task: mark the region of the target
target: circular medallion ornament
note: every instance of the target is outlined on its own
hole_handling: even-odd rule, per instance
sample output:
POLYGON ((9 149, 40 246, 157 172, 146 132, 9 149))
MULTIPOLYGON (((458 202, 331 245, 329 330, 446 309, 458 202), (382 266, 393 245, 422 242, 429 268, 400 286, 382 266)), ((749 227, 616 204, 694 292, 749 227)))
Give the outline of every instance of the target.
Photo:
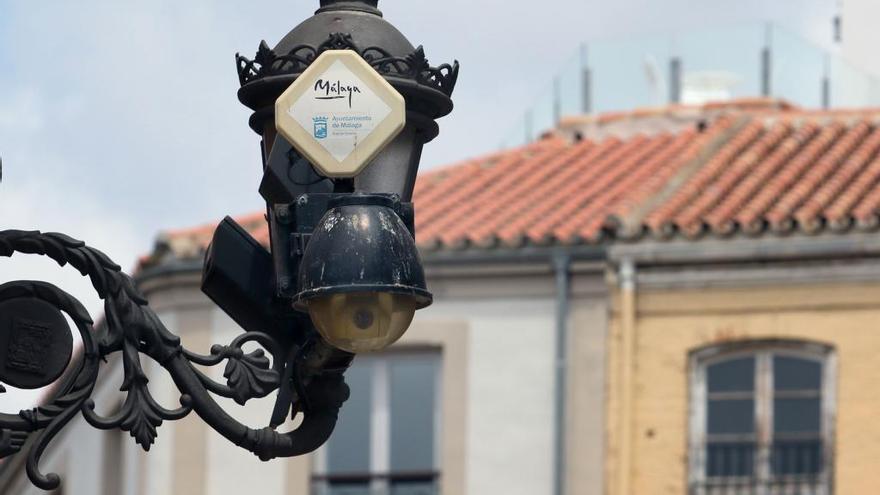
POLYGON ((40 299, 31 297, 17 297, 0 301, 0 382, 22 389, 35 389, 49 385, 60 377, 71 360, 73 342, 70 328, 67 321, 61 311, 51 304, 40 299))

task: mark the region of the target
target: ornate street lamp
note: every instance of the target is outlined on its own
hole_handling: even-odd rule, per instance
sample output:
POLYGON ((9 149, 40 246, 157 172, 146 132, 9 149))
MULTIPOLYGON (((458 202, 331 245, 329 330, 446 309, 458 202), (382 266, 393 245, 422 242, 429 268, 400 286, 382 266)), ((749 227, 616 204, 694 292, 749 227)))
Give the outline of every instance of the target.
POLYGON ((459 64, 430 67, 421 47, 416 48, 380 14, 376 0, 321 0, 319 10, 270 49, 263 41, 253 61, 236 55, 241 102, 253 110, 249 126, 262 137, 264 173, 259 193, 266 199, 271 243, 269 252, 228 217, 217 227, 205 260, 202 290, 246 331, 227 345, 214 345, 205 356, 181 347, 180 339, 166 329, 127 275, 101 252, 62 234, 19 231, 0 231, 0 257, 20 253, 44 255, 87 276, 105 303, 105 324, 96 329, 82 304, 60 289, 44 282, 16 281, 0 285, 0 382, 24 389, 44 387, 59 379, 54 400, 38 408, 0 416, 0 458, 18 452, 32 435, 25 468, 33 484, 48 491, 60 485, 59 476, 39 471, 40 456, 57 433, 80 412, 94 428, 126 430, 148 451, 163 421, 180 419, 192 412, 232 442, 266 460, 309 453, 328 440, 349 390, 342 377, 357 352, 381 349, 397 340, 409 325, 415 311, 432 303, 414 241, 414 214, 411 198, 423 145, 438 135, 437 119, 450 113, 459 64), (107 418, 96 413, 91 398, 102 359, 121 352, 126 398, 119 410, 107 418), (236 421, 218 405, 213 396, 232 398, 239 404, 277 392, 277 401, 267 428, 253 429, 236 421), (168 372, 181 393, 181 407, 170 411, 151 398, 141 362, 142 355, 154 360, 168 372), (71 367, 72 337, 65 313, 75 325, 84 342, 81 355, 71 367), (225 363, 225 383, 216 382, 195 367, 225 363), (303 415, 301 425, 287 434, 274 430, 289 416, 303 415), (246 353, 241 346, 254 341, 263 348, 246 353))

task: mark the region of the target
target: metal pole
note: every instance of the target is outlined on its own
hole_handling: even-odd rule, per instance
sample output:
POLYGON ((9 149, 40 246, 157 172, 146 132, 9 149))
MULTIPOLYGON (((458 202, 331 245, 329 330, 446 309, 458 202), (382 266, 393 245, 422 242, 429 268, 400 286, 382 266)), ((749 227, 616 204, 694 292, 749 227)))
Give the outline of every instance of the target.
POLYGON ((771 96, 772 88, 772 76, 771 72, 772 66, 772 33, 773 27, 772 23, 767 23, 765 30, 765 43, 761 53, 761 92, 762 96, 767 97, 771 96))
POLYGON ((585 43, 581 45, 581 83, 582 111, 584 115, 592 113, 592 76, 588 61, 588 47, 585 43))
POLYGON ((561 85, 560 78, 556 77, 554 80, 553 97, 553 111, 554 125, 558 127, 561 120, 561 85))
POLYGON ((681 103, 682 71, 682 60, 678 57, 673 57, 670 59, 669 74, 670 81, 669 92, 670 90, 669 97, 670 103, 681 103))
POLYGON ((525 140, 526 144, 533 141, 533 133, 532 114, 533 114, 532 110, 528 110, 525 115, 525 140))
POLYGON ((554 436, 555 446, 554 485, 553 495, 564 495, 565 491, 566 455, 566 443, 565 439, 566 421, 566 388, 568 333, 569 296, 571 255, 567 252, 557 252, 553 259, 556 276, 556 308, 555 363, 555 409, 554 436))
POLYGON ((822 109, 828 109, 831 105, 831 88, 829 55, 826 52, 824 63, 824 67, 823 76, 821 84, 821 89, 822 109))
POLYGON ((621 260, 619 269, 621 310, 621 346, 618 365, 621 372, 620 434, 619 463, 617 473, 617 488, 616 493, 620 495, 630 495, 632 483, 631 479, 634 441, 633 424, 635 403, 634 396, 635 339, 636 287, 636 265, 632 258, 626 258, 621 260))

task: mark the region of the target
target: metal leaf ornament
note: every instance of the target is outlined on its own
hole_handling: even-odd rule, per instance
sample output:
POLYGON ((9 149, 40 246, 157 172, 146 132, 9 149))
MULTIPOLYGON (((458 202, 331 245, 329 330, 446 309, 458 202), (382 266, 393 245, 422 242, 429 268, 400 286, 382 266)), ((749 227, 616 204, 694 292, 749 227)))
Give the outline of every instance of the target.
POLYGON ((14 414, 0 413, 0 458, 13 454, 31 440, 26 456, 26 472, 34 485, 45 490, 57 489, 61 481, 59 475, 41 473, 39 466, 41 457, 52 440, 77 415, 82 414, 89 424, 100 429, 120 429, 127 432, 147 451, 157 439, 157 431, 164 421, 177 420, 194 411, 212 428, 233 443, 266 460, 281 456, 287 457, 311 452, 324 443, 332 431, 340 408, 349 391, 341 375, 345 368, 327 371, 311 380, 308 390, 314 397, 313 407, 303 413, 303 420, 297 428, 286 433, 279 433, 270 427, 255 429, 242 424, 228 414, 214 399, 214 395, 230 398, 241 404, 254 397, 265 397, 280 387, 284 358, 288 354, 272 336, 259 332, 249 332, 237 336, 229 346, 215 346, 209 356, 195 354, 182 347, 179 338, 168 330, 135 287, 133 280, 101 252, 63 234, 10 230, 0 232, 0 258, 19 253, 49 256, 61 266, 70 265, 89 278, 98 295, 104 300, 106 326, 97 332, 86 310, 75 298, 50 284, 41 282, 19 281, 0 285, 0 302, 21 298, 37 300, 68 316, 74 323, 82 339, 81 359, 70 365, 57 386, 55 398, 43 406, 14 414), (108 355, 120 353, 124 377, 120 389, 126 394, 121 408, 107 418, 99 415, 91 398, 98 376, 99 365, 108 355), (168 373, 181 393, 180 408, 171 410, 159 405, 148 390, 149 381, 140 361, 142 357, 153 360, 168 373), (194 365, 215 366, 228 359, 224 372, 227 384, 216 383, 194 365), (252 341, 263 348, 247 353, 241 347, 252 341))
POLYGON ((270 368, 270 362, 261 348, 245 355, 241 349, 235 349, 228 361, 224 371, 224 377, 227 378, 229 387, 233 390, 233 399, 239 404, 243 405, 251 398, 257 398, 264 397, 279 387, 279 375, 277 371, 270 368))
MULTIPOLYGON (((129 390, 123 408, 126 413, 119 427, 124 431, 128 431, 130 434, 145 451, 149 451, 157 436, 157 428, 162 425, 163 420, 172 420, 181 419, 189 413, 190 409, 187 405, 175 411, 168 410, 159 405, 148 392, 146 379, 139 379, 134 381, 132 386, 129 390)), ((185 404, 188 399, 184 399, 185 404)))

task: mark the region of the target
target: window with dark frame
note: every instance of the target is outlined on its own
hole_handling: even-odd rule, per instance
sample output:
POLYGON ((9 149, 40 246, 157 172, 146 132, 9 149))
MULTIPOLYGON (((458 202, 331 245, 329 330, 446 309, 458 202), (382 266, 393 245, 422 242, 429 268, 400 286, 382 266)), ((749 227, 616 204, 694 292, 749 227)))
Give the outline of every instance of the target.
POLYGON ((437 495, 439 491, 439 457, 438 453, 440 410, 440 353, 432 350, 414 350, 359 356, 345 377, 351 389, 351 396, 342 409, 336 429, 327 444, 317 453, 312 486, 312 495, 437 495))
POLYGON ((832 413, 834 401, 833 387, 834 355, 825 346, 788 342, 769 342, 715 347, 698 352, 692 358, 690 483, 691 493, 700 494, 753 492, 774 493, 780 490, 790 493, 831 494, 832 413))

